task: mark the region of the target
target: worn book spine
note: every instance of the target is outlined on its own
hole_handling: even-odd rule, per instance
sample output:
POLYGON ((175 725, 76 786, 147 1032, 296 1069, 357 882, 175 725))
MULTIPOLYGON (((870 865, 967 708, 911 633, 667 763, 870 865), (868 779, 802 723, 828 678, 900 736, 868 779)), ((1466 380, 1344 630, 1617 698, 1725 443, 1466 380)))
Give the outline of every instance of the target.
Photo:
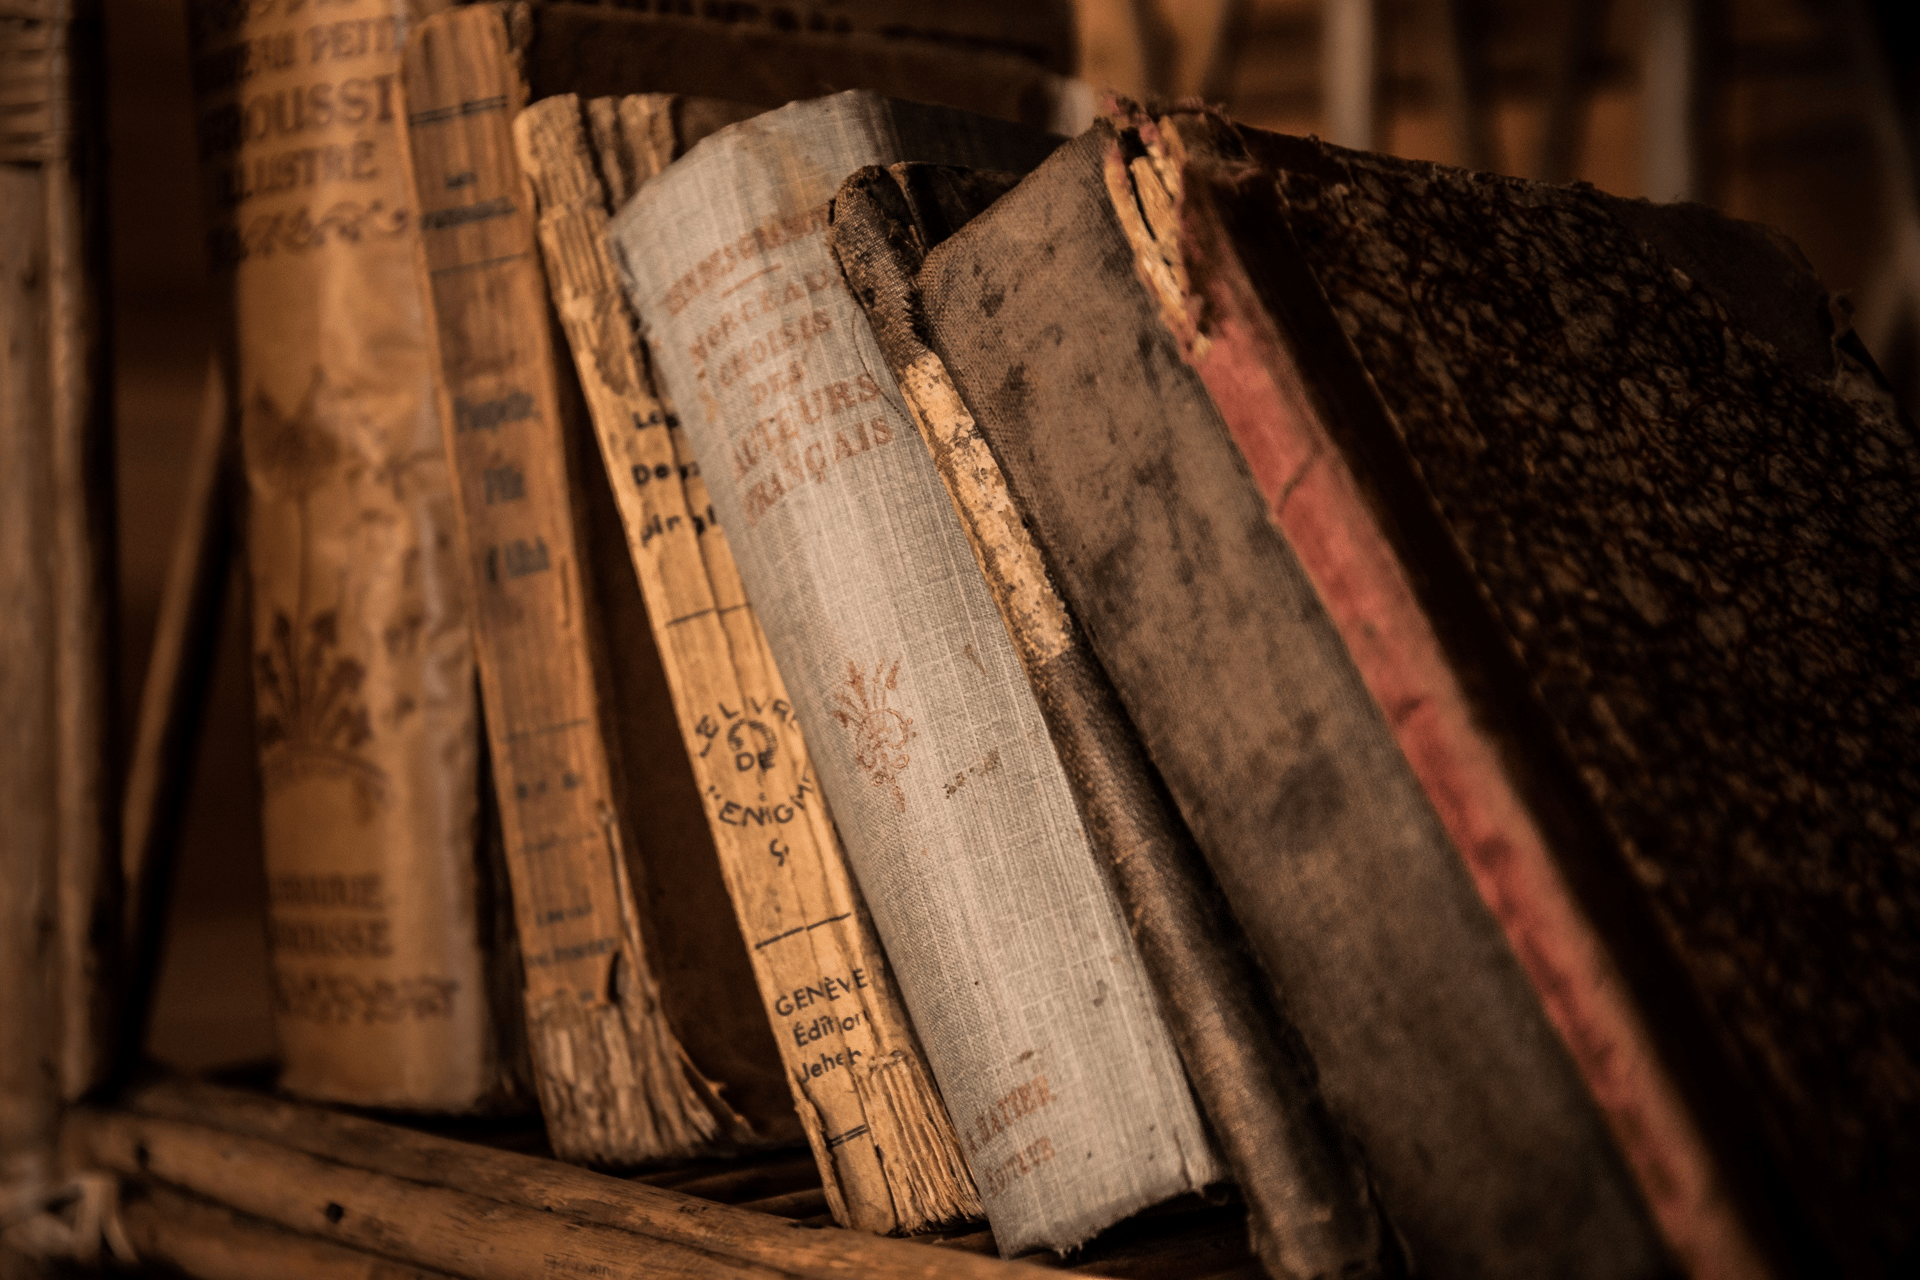
POLYGON ((421 295, 413 274, 413 218, 399 161, 398 60, 408 23, 437 4, 349 0, 325 6, 197 4, 191 9, 200 147, 209 203, 209 255, 222 286, 231 395, 241 419, 254 641, 252 657, 268 871, 272 995, 286 1089, 315 1098, 367 1105, 456 1111, 489 1106, 508 1094, 506 1063, 498 1052, 480 907, 479 729, 466 589, 452 547, 451 485, 440 441, 421 295))
POLYGON ((1027 169, 1049 149, 1042 138, 962 114, 849 93, 785 107, 717 133, 641 189, 611 230, 664 392, 676 406, 801 721, 858 877, 948 1104, 1003 1251, 1073 1246, 1127 1213, 1210 1182, 1220 1173, 1114 894, 1093 858, 1062 769, 993 599, 872 337, 825 244, 828 204, 842 179, 859 167, 918 159, 989 169, 1027 169))
MULTIPOLYGON (((1393 708, 1393 736, 1592 1096, 1666 1243, 1689 1275, 1762 1276, 1775 1273, 1750 1209, 1736 1192, 1746 1159, 1729 1166, 1683 1086, 1684 1072, 1705 1053, 1677 1054, 1657 1037, 1654 1017, 1594 910, 1596 874, 1567 851, 1567 813, 1579 803, 1551 793, 1551 768, 1542 752, 1517 769, 1511 706, 1494 706, 1487 664, 1463 654, 1498 650, 1499 639, 1463 645, 1462 606, 1439 603, 1446 595, 1477 590, 1428 562, 1409 561, 1405 540, 1435 514, 1433 496, 1404 483, 1413 471, 1362 442, 1403 439, 1373 392, 1353 393, 1357 360, 1287 223, 1287 202, 1268 171, 1216 152, 1214 122, 1172 118, 1137 122, 1143 154, 1128 160, 1115 147, 1106 166, 1114 206, 1135 247, 1136 263, 1185 359, 1207 385, 1278 528, 1287 535, 1376 705, 1393 708), (1391 516, 1374 506, 1383 491, 1395 494, 1391 516)), ((1299 159, 1333 169, 1339 161, 1313 144, 1299 159)), ((1593 820, 1575 819, 1582 838, 1598 835, 1593 820)))
POLYGON ((596 674, 595 622, 580 538, 529 187, 514 160, 510 123, 527 99, 502 11, 490 6, 452 11, 419 26, 408 43, 403 74, 408 126, 405 151, 420 211, 418 244, 445 430, 443 447, 456 476, 459 533, 475 603, 475 640, 525 974, 525 1007, 536 1081, 553 1148, 566 1159, 623 1165, 691 1155, 755 1136, 747 1122, 695 1066, 666 1018, 657 967, 645 935, 609 751, 610 726, 596 674))
POLYGON ((514 122, 521 163, 540 201, 539 231, 551 292, 580 374, 674 701, 681 736, 700 783, 720 862, 832 1211, 841 1224, 883 1233, 910 1232, 981 1214, 978 1197, 819 790, 800 728, 675 415, 658 394, 604 239, 610 208, 697 137, 749 112, 655 94, 582 102, 565 94, 536 103, 514 122))
MULTIPOLYGON (((916 275, 928 250, 989 204, 1009 184, 1005 178, 924 165, 862 170, 844 182, 834 202, 830 242, 853 294, 859 298, 963 525, 1051 731, 1093 846, 1109 870, 1184 1063, 1248 1206, 1254 1243, 1272 1276, 1353 1278, 1391 1271, 1397 1254, 1377 1215, 1366 1172, 1313 1085, 1313 1070, 1231 915, 1230 908, 1147 758, 1110 682, 1064 602, 1002 469, 938 354, 930 349, 916 275)), ((1103 128, 1069 146, 1084 149, 1111 131, 1103 128)))

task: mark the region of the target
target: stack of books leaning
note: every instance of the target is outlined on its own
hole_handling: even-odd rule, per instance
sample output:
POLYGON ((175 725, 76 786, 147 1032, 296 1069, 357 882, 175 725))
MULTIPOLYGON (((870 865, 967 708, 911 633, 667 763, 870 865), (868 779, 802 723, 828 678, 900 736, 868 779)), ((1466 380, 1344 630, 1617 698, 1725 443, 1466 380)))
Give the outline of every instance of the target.
MULTIPOLYGON (((1229 1207, 1250 1257, 1125 1274, 1495 1277, 1893 1275, 1920 1255, 1920 718, 1915 431, 1791 244, 1718 214, 1390 159, 1242 127, 1211 110, 1095 103, 1068 79, 1069 5, 802 4, 766 12, 344 0, 327 6, 197 5, 198 92, 244 486, 282 1091, 310 1101, 473 1118, 538 1108, 552 1156, 668 1189, 811 1157, 797 1204, 855 1234, 936 1237, 1071 1266, 1126 1227, 1229 1207)), ((274 1222, 303 1248, 460 1274, 931 1274, 999 1263, 616 1197, 596 1174, 272 1100, 167 1080, 73 1121, 88 1158, 146 1188, 132 1248, 227 1275, 167 1232, 209 1204, 274 1222)))

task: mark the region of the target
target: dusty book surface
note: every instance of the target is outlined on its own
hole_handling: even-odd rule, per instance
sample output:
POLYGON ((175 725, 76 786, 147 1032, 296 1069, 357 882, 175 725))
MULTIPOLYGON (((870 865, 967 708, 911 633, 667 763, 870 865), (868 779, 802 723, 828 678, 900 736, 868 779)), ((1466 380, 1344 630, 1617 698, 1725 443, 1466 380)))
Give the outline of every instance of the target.
POLYGON ((677 408, 802 722, 853 862, 1004 1249, 1073 1245, 1124 1214, 1214 1179, 1218 1171, 1115 899, 1094 861, 1063 774, 1005 629, 932 464, 824 240, 828 200, 853 169, 915 157, 982 168, 1027 168, 1047 151, 1045 141, 975 118, 852 93, 786 107, 718 133, 641 190, 612 230, 664 389, 677 408))
POLYGON ((568 94, 529 107, 514 126, 521 159, 540 201, 540 237, 553 297, 580 372, 677 712, 679 733, 701 785, 709 822, 786 1070, 837 1220, 880 1233, 917 1230, 981 1213, 976 1193, 821 796, 796 716, 748 601, 700 473, 670 408, 656 395, 635 324, 603 240, 609 209, 693 140, 752 110, 658 94, 583 102, 568 94))
POLYGON ((481 920, 477 831, 479 734, 466 583, 453 552, 452 493, 433 394, 421 294, 413 273, 412 212, 398 150, 400 45, 410 21, 437 5, 358 0, 326 7, 196 4, 192 10, 200 140, 210 205, 210 258, 224 285, 249 499, 246 534, 254 616, 253 677, 262 768, 274 1007, 288 1090, 359 1104, 449 1109, 477 1106, 501 1089, 481 920))

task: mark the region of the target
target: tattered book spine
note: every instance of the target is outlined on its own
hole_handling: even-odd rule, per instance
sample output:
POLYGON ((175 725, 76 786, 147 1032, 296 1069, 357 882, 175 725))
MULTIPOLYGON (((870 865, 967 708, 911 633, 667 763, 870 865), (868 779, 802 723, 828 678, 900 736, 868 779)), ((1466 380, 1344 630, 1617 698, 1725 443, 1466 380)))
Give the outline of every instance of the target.
POLYGON ((1095 862, 1041 715, 957 519, 825 242, 828 204, 843 177, 862 166, 915 158, 1001 170, 1027 168, 1048 150, 1035 136, 962 114, 851 93, 787 106, 717 133, 644 187, 610 230, 666 394, 679 408, 746 585, 791 692, 854 865, 1004 1251, 1074 1246, 1121 1216, 1211 1181, 1219 1171, 1117 903, 1095 862))
POLYGON ((534 224, 532 193, 514 161, 510 123, 527 98, 501 11, 488 6, 452 11, 420 26, 405 49, 406 158, 420 207, 420 247, 444 423, 444 450, 455 471, 459 530, 475 600, 475 632, 492 759, 526 976, 525 1002, 536 1083, 554 1150, 564 1158, 618 1165, 689 1156, 753 1134, 694 1066, 666 1019, 642 931, 615 799, 605 720, 596 683, 590 615, 534 224))
POLYGON ((432 397, 421 297, 413 275, 410 210, 398 154, 398 54, 409 20, 431 4, 349 0, 318 8, 196 3, 192 11, 200 143, 210 206, 210 256, 227 289, 229 362, 242 423, 255 641, 252 659, 264 793, 274 1005, 287 1089, 312 1097, 366 1105, 459 1111, 490 1103, 504 1088, 479 911, 478 732, 466 593, 451 549, 451 492, 432 397))
POLYGON ((580 102, 570 95, 543 100, 521 114, 514 128, 521 161, 540 201, 539 233, 553 295, 592 414, 686 745, 701 787, 720 862, 789 1079, 836 1221, 883 1234, 923 1230, 984 1212, 816 782, 801 730, 677 420, 658 395, 604 240, 609 207, 693 140, 675 122, 679 100, 660 94, 580 102))

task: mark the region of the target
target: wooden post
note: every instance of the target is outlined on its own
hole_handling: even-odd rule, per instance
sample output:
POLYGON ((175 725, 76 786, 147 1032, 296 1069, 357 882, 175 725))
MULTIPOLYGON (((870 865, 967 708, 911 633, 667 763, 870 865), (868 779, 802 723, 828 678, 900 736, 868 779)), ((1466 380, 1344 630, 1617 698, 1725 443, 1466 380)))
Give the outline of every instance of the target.
POLYGON ((1365 150, 1377 146, 1378 69, 1379 55, 1377 0, 1326 0, 1323 10, 1322 59, 1322 86, 1325 105, 1323 127, 1328 140, 1342 146, 1365 150))
POLYGON ((126 964, 120 1065, 123 1071, 139 1059, 149 1021, 178 846, 218 651, 218 632, 233 567, 237 489, 235 420, 218 358, 210 361, 179 525, 161 599, 127 775, 122 823, 121 867, 126 893, 124 948, 126 964))
POLYGON ((1487 15, 1477 0, 1445 0, 1442 8, 1445 42, 1443 54, 1441 84, 1455 140, 1455 161, 1468 169, 1487 171, 1497 164, 1487 91, 1485 59, 1483 48, 1487 15))
POLYGON ((1642 72, 1645 130, 1644 163, 1645 196, 1656 201, 1695 199, 1699 194, 1698 116, 1697 81, 1699 16, 1697 0, 1648 0, 1648 27, 1642 72))
POLYGON ((57 1072, 62 1099, 79 1099, 106 1076, 116 1033, 120 889, 115 835, 120 796, 113 780, 113 655, 116 639, 112 426, 105 283, 105 164, 101 123, 105 76, 101 9, 96 0, 50 0, 54 89, 63 101, 48 157, 44 162, 48 263, 48 345, 54 571, 58 859, 55 873, 60 1031, 57 1072))
POLYGON ((108 855, 114 805, 108 780, 112 619, 112 476, 104 336, 100 22, 97 0, 0 0, 0 471, 0 779, 8 828, 0 842, 0 1195, 0 1219, 31 1212, 50 1175, 53 1114, 60 1100, 78 1098, 102 1079, 110 1057, 117 950, 117 862, 108 855))
POLYGON ((159 1179, 304 1233, 321 1235, 411 1262, 475 1276, 526 1274, 503 1262, 482 1272, 472 1258, 539 1257, 537 1245, 561 1230, 574 1257, 589 1264, 619 1258, 607 1275, 674 1274, 676 1268, 702 1266, 711 1274, 865 1277, 874 1280, 986 1280, 1032 1273, 1020 1265, 837 1228, 804 1229, 785 1220, 529 1155, 469 1145, 356 1117, 184 1080, 170 1080, 137 1091, 120 1111, 77 1109, 68 1121, 75 1148, 90 1150, 102 1168, 159 1179), (518 1236, 529 1223, 537 1235, 518 1236))
POLYGON ((1542 181, 1561 183, 1572 182, 1578 162, 1591 84, 1590 64, 1602 34, 1610 5, 1608 0, 1562 0, 1558 35, 1550 55, 1548 98, 1534 173, 1542 181))
MULTIPOLYGON (((46 248, 44 185, 38 165, 0 162, 0 807, 8 826, 0 847, 0 1223, 29 1210, 48 1174, 50 1136, 57 1089, 47 1063, 52 1023, 43 971, 51 873, 56 842, 53 660, 54 606, 51 567, 44 543, 53 507, 48 463, 45 308, 46 248)), ((8 52, 23 23, 0 17, 0 53, 8 52)))

